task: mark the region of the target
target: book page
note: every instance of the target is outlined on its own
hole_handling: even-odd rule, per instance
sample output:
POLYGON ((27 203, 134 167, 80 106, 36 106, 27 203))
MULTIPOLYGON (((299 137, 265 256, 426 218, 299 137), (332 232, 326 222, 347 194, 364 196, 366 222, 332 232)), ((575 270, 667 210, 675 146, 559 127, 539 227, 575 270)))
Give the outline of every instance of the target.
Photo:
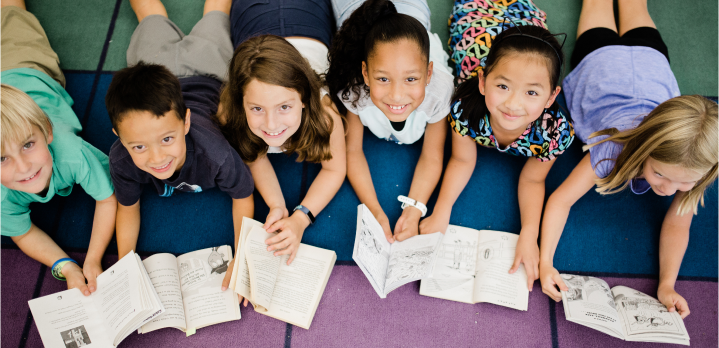
POLYGON ((175 255, 166 253, 152 255, 143 261, 149 277, 166 311, 163 315, 142 326, 139 333, 147 333, 158 329, 171 327, 185 330, 186 326, 185 314, 180 285, 178 268, 175 255))
POLYGON ((300 244, 297 254, 291 265, 287 266, 285 257, 281 264, 270 307, 265 314, 303 328, 308 329, 318 306, 336 259, 336 253, 333 251, 315 247, 304 244, 300 244))
POLYGON ((230 247, 226 245, 224 246, 204 249, 181 255, 177 257, 177 261, 186 320, 188 330, 227 321, 240 319, 239 303, 236 294, 231 291, 221 291, 221 285, 228 268, 232 253, 230 247))
POLYGON ((442 232, 436 232, 431 234, 419 235, 409 238, 401 242, 396 242, 392 243, 385 285, 384 287, 385 295, 402 285, 430 276, 443 236, 442 232))
POLYGON ((28 301, 29 306, 44 346, 48 348, 65 348, 72 345, 79 347, 92 344, 98 347, 112 347, 112 333, 101 318, 101 314, 96 308, 92 296, 86 298, 77 288, 64 291, 28 301))
POLYGON ((421 280, 420 287, 420 294, 433 297, 468 303, 473 303, 473 294, 476 266, 479 231, 454 225, 449 225, 437 255, 431 276, 421 280))
POLYGON ((514 260, 518 235, 512 233, 486 230, 480 230, 479 234, 477 254, 477 262, 474 295, 474 301, 490 303, 526 311, 528 307, 529 292, 527 288, 527 277, 523 263, 513 275, 508 273, 514 260))
POLYGON ((636 340, 647 341, 680 343, 689 344, 689 337, 682 319, 680 315, 676 312, 668 312, 667 308, 656 299, 641 292, 624 286, 617 286, 611 289, 614 296, 614 301, 621 320, 625 335, 625 339, 630 341, 636 340), (656 338, 652 341, 650 337, 656 338), (675 341, 678 338, 679 342, 675 341))
POLYGON ((250 276, 251 300, 257 311, 266 311, 270 306, 281 263, 286 263, 288 256, 273 256, 274 251, 267 251, 268 246, 264 241, 277 235, 277 233, 268 233, 263 228, 254 226, 245 241, 244 247, 250 276))
POLYGON ((230 288, 240 295, 247 299, 251 299, 251 293, 249 273, 247 263, 244 247, 245 241, 251 229, 256 226, 261 227, 264 225, 260 222, 247 217, 243 217, 239 241, 236 247, 236 256, 234 260, 234 268, 230 283, 230 288))
POLYGON ((577 322, 616 337, 624 339, 620 322, 615 303, 614 298, 608 285, 604 280, 594 277, 565 274, 560 274, 569 291, 562 291, 562 298, 566 316, 569 321, 577 322))
POLYGON ((372 286, 381 298, 385 298, 384 287, 390 256, 390 250, 391 244, 387 241, 382 228, 365 205, 362 204, 358 206, 358 213, 356 235, 352 257, 370 282, 372 286))

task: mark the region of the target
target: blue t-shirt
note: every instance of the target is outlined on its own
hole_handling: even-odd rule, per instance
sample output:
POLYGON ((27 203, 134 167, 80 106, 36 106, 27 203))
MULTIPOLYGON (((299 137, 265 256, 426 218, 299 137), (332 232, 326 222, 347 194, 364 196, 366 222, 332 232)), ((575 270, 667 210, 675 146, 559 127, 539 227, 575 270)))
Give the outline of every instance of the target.
MULTIPOLYGON (((563 86, 567 103, 577 136, 585 143, 591 144, 606 138, 606 136, 589 139, 589 135, 597 131, 612 128, 622 131, 637 127, 646 115, 664 101, 680 95, 678 85, 668 61, 664 55, 655 49, 641 46, 605 46, 587 55, 573 71, 564 79, 563 86)), ((597 176, 603 178, 609 175, 614 167, 616 159, 623 149, 621 144, 609 141, 593 147, 589 149, 591 162, 597 176)), ((650 187, 644 179, 634 179, 630 184, 632 191, 639 194, 648 191, 650 187)))

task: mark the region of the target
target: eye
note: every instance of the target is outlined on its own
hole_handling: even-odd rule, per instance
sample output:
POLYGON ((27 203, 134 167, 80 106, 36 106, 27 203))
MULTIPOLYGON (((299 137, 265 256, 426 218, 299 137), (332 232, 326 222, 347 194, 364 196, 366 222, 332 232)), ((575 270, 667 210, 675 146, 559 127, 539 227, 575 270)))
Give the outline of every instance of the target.
POLYGON ((381 77, 377 79, 378 81, 383 82, 388 82, 389 80, 385 77, 381 77))
POLYGON ((29 142, 23 145, 23 149, 30 149, 34 146, 35 142, 29 142))
POLYGON ((291 107, 288 105, 283 105, 279 108, 281 108, 281 110, 289 110, 291 107))
POLYGON ((656 176, 661 177, 663 177, 661 174, 655 171, 656 172, 654 172, 656 176))
POLYGON ((146 146, 144 145, 135 145, 137 146, 133 146, 132 149, 136 151, 141 151, 145 150, 146 146))
POLYGON ((1 157, 0 158, 0 163, 4 163, 6 161, 7 157, 3 156, 1 157))
POLYGON ((538 93, 535 91, 528 91, 527 93, 532 96, 538 96, 538 93))
POLYGON ((263 110, 259 107, 253 107, 249 109, 252 111, 256 112, 260 112, 263 110))
POLYGON ((407 81, 410 82, 414 82, 418 80, 418 79, 414 77, 411 77, 407 78, 407 81))
POLYGON ((172 137, 166 137, 162 139, 163 144, 164 143, 167 143, 171 141, 174 138, 172 137))
POLYGON ((503 84, 500 84, 496 86, 501 89, 505 90, 509 89, 507 88, 509 87, 503 84))

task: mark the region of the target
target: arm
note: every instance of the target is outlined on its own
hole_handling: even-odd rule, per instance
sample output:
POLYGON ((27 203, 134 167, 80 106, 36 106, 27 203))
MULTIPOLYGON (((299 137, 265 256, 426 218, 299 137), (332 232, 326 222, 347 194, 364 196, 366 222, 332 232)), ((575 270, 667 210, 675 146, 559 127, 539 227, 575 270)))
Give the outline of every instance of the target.
POLYGON ((375 191, 367 161, 363 151, 363 140, 364 126, 357 115, 349 111, 347 113, 347 125, 348 129, 346 137, 347 165, 347 177, 351 184, 360 201, 365 204, 382 227, 386 238, 391 244, 394 240, 388 219, 380 205, 375 191))
MULTIPOLYGON (((234 239, 235 257, 238 252, 237 248, 239 241, 242 225, 243 217, 245 216, 251 218, 254 216, 254 199, 252 193, 248 197, 240 199, 233 199, 232 209, 234 233, 234 239)), ((228 288, 234 266, 234 260, 230 260, 228 269, 222 283, 221 290, 224 291, 228 288)), ((242 296, 238 295, 239 301, 242 301, 242 296)), ((245 299, 244 305, 247 306, 247 300, 245 299)))
POLYGON ((452 153, 447 166, 437 202, 436 203, 432 215, 423 220, 419 226, 421 234, 432 233, 439 231, 442 232, 446 231, 450 218, 452 208, 458 197, 467 184, 473 173, 477 159, 477 146, 471 138, 463 136, 453 131, 452 134, 452 153))
MULTIPOLYGON (((438 182, 443 170, 443 164, 444 146, 447 130, 447 122, 444 120, 432 124, 428 124, 425 131, 424 140, 422 151, 414 173, 412 183, 410 188, 409 197, 423 203, 427 203, 438 182)), ((395 226, 395 239, 401 241, 418 234, 421 211, 415 208, 406 208, 402 213, 395 226)))
POLYGON ((591 165, 590 157, 588 153, 580 162, 566 179, 549 198, 546 205, 542 227, 540 251, 539 272, 543 292, 556 301, 561 301, 561 293, 555 289, 555 284, 562 290, 569 290, 561 279, 558 272, 553 266, 553 257, 572 205, 595 185, 595 181, 598 179, 591 165))
POLYGON ((119 203, 117 205, 116 234, 118 249, 118 257, 121 258, 133 250, 135 250, 139 233, 140 225, 140 202, 139 199, 136 203, 130 206, 125 206, 119 203))
POLYGON ((275 172, 267 156, 265 155, 248 164, 251 173, 257 190, 259 192, 270 209, 263 228, 266 230, 278 220, 285 218, 289 215, 286 207, 284 198, 275 172))
POLYGON ((518 241, 513 265, 508 273, 514 273, 519 267, 520 263, 524 263, 527 276, 527 284, 529 291, 532 291, 534 280, 538 279, 539 275, 538 265, 539 261, 539 248, 537 244, 540 224, 545 192, 545 179, 555 161, 540 162, 534 157, 528 159, 523 168, 519 178, 518 191, 518 198, 520 210, 521 222, 521 229, 518 241))
POLYGON ((118 204, 114 193, 109 197, 101 201, 97 201, 94 215, 92 232, 87 255, 83 267, 83 272, 87 280, 90 292, 96 291, 96 278, 102 271, 101 261, 105 251, 115 231, 116 216, 118 204))
MULTIPOLYGON (((313 182, 301 204, 309 209, 313 214, 318 215, 332 199, 343 184, 347 170, 346 154, 344 136, 344 130, 340 116, 335 110, 329 96, 324 96, 323 103, 324 110, 333 118, 333 128, 330 140, 330 146, 332 154, 332 159, 322 162, 322 168, 313 182)), ((292 262, 298 249, 304 231, 310 223, 309 217, 300 211, 295 211, 289 218, 283 219, 272 225, 267 232, 273 232, 277 230, 283 230, 280 234, 268 240, 269 250, 278 250, 275 255, 289 254, 288 264, 292 262)))
POLYGON ((693 216, 691 212, 681 215, 677 215, 677 208, 686 192, 679 191, 675 196, 665 216, 661 229, 659 254, 660 262, 660 270, 658 291, 657 292, 659 301, 667 307, 670 312, 677 310, 683 319, 690 314, 686 300, 674 290, 674 288, 684 254, 688 246, 690 227, 693 216))
MULTIPOLYGON (((12 239, 25 254, 47 266, 51 267, 57 260, 69 257, 48 235, 35 225, 31 223, 31 228, 23 235, 12 237, 12 239)), ((68 289, 74 288, 78 288, 85 296, 89 296, 91 293, 86 284, 82 269, 76 263, 68 262, 63 267, 61 271, 66 278, 68 289)))

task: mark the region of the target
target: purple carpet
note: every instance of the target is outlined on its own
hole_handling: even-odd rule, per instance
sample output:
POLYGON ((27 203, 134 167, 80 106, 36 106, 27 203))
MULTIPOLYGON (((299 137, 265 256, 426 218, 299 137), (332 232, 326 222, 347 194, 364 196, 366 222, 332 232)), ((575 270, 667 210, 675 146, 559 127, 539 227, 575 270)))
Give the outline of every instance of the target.
MULTIPOLYGON (((470 305, 420 296, 417 282, 394 290, 384 301, 378 297, 358 267, 347 265, 339 265, 334 268, 310 330, 289 326, 283 322, 243 309, 242 320, 199 329, 194 336, 185 337, 184 333, 174 329, 165 329, 143 335, 131 334, 119 347, 211 347, 226 346, 263 347, 348 347, 362 346, 391 347, 603 347, 650 346, 646 344, 625 342, 565 320, 561 304, 554 304, 542 293, 537 284, 530 294, 528 312, 523 312, 488 304, 470 305)), ((27 302, 35 294, 42 296, 64 290, 65 284, 54 279, 46 268, 41 271, 41 266, 18 250, 3 249, 1 254, 2 326, 2 347, 42 347, 39 334, 31 318, 27 302)), ((685 321, 693 347, 717 347, 717 282, 693 281, 678 281, 677 289, 690 303, 692 313, 685 321)), ((657 281, 652 279, 602 277, 612 286, 622 284, 655 296, 657 281)), ((105 267, 115 261, 117 257, 107 256, 105 267)), ((84 257, 82 253, 70 254, 80 262, 84 257)))

